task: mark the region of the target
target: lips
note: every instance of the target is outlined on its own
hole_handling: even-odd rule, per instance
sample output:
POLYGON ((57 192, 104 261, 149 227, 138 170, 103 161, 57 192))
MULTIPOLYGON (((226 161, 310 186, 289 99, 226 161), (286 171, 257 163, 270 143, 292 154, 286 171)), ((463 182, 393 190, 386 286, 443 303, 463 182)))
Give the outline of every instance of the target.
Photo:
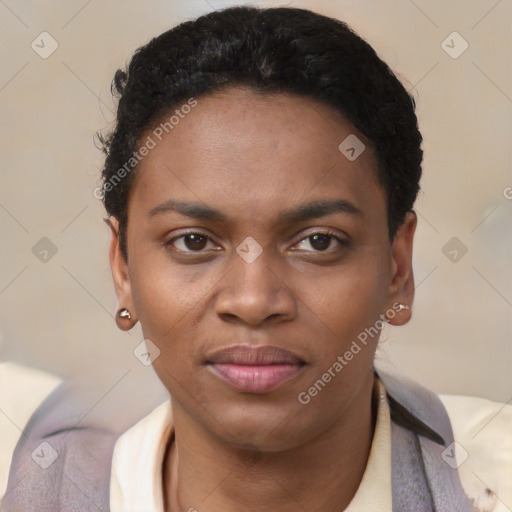
POLYGON ((291 352, 275 346, 260 346, 236 345, 216 352, 209 356, 206 362, 208 366, 215 375, 239 391, 255 393, 264 393, 269 392, 279 387, 299 373, 305 365, 305 361, 291 352))
POLYGON ((227 363, 241 365, 261 365, 284 364, 300 364, 305 362, 289 351, 275 346, 259 346, 237 345, 213 353, 208 359, 207 363, 219 364, 223 364, 227 363))

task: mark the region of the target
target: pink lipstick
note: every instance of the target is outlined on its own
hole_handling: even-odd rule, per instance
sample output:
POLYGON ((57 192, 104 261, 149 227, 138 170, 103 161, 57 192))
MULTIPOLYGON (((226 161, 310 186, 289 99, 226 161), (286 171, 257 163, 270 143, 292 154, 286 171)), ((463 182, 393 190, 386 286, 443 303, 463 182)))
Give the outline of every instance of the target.
POLYGON ((273 346, 262 346, 236 345, 213 353, 206 362, 214 373, 239 391, 255 393, 265 393, 274 390, 292 378, 300 372, 305 364, 305 362, 288 350, 273 346))

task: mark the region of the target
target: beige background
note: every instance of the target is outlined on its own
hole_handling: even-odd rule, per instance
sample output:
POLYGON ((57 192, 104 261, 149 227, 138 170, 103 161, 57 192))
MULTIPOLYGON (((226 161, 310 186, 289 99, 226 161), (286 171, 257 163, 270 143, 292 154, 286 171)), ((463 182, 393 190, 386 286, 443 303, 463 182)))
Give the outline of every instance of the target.
MULTIPOLYGON (((216 0, 159 1, 55 1, 50 3, 40 1, 0 0, 0 31, 3 51, 0 72, 1 141, 0 206, 1 259, 0 264, 0 359, 13 360, 65 376, 97 367, 109 370, 115 383, 128 376, 157 393, 163 391, 151 368, 143 366, 132 352, 143 338, 138 325, 130 334, 117 330, 113 317, 116 306, 107 255, 108 231, 102 220, 102 205, 91 193, 98 184, 103 155, 94 147, 93 132, 111 126, 114 106, 110 94, 110 83, 116 69, 124 65, 136 48, 175 24, 216 8, 239 3, 216 0), (44 30, 50 33, 60 46, 45 60, 30 47, 44 30), (31 250, 42 237, 50 238, 58 252, 44 263, 31 250)), ((286 5, 308 8, 345 20, 364 37, 405 81, 416 97, 425 153, 423 188, 416 205, 419 220, 413 259, 417 286, 413 320, 405 327, 388 329, 380 340, 379 363, 390 365, 440 393, 471 394, 505 402, 512 400, 512 226, 511 115, 512 111, 511 42, 512 1, 508 0, 295 1, 286 5), (467 50, 455 60, 440 45, 455 30, 470 44, 467 50), (444 245, 455 236, 467 247, 467 253, 455 263, 442 253, 444 245)), ((256 2, 266 6, 285 5, 279 2, 256 2)))

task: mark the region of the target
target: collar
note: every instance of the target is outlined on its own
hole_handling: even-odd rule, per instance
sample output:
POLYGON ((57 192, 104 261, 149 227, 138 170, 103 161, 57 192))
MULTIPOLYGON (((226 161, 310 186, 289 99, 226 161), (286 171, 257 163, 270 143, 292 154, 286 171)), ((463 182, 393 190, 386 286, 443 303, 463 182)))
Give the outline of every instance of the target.
POLYGON ((444 410, 442 403, 437 395, 428 389, 424 388, 414 381, 402 375, 392 374, 384 370, 380 369, 374 372, 385 386, 387 392, 392 420, 399 425, 409 429, 441 446, 446 446, 446 439, 452 438, 451 427, 448 417, 440 412, 444 410))

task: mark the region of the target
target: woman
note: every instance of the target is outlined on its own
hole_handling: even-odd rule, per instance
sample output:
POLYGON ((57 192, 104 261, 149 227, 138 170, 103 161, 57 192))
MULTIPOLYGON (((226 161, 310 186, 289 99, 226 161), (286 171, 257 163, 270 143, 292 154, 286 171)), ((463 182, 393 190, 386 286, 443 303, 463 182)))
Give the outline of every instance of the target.
POLYGON ((129 430, 114 418, 130 401, 109 411, 95 408, 79 428, 66 417, 80 395, 80 387, 60 387, 36 414, 16 452, 9 481, 22 481, 5 499, 6 510, 34 506, 39 510, 110 510, 209 511, 316 510, 470 511, 474 509, 461 484, 454 458, 453 435, 448 415, 438 396, 405 379, 374 371, 373 359, 384 322, 399 326, 409 322, 414 296, 412 255, 416 218, 413 207, 418 192, 423 158, 413 99, 373 49, 341 22, 305 10, 237 7, 208 14, 164 33, 136 51, 126 71, 118 70, 113 81, 119 98, 116 129, 103 141, 106 158, 101 191, 111 228, 110 261, 119 306, 116 322, 125 331, 140 321, 146 340, 145 356, 172 397, 148 415, 132 412, 140 422, 129 430), (43 459, 51 448, 60 456, 43 471, 21 480, 23 457, 45 438, 49 446, 38 445, 43 459), (34 481, 44 492, 34 499, 34 481))

